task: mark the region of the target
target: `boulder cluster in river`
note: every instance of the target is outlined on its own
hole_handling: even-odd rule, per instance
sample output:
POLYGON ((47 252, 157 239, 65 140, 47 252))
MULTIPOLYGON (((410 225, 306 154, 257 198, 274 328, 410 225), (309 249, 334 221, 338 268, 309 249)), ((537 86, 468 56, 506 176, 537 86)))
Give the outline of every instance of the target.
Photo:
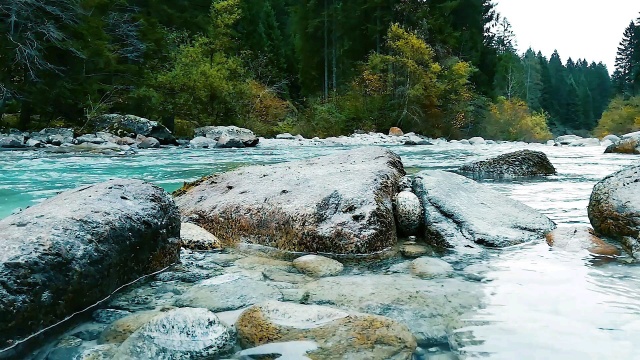
MULTIPOLYGON (((124 285, 151 273, 150 280, 119 292, 93 309, 93 319, 69 330, 36 353, 39 359, 188 359, 283 354, 292 358, 353 359, 420 359, 425 349, 443 347, 455 350, 469 340, 455 330, 463 326, 463 314, 483 306, 480 283, 488 270, 476 265, 464 266, 433 254, 465 254, 492 251, 530 241, 545 241, 560 249, 587 249, 598 255, 616 256, 617 249, 602 239, 616 239, 626 250, 637 252, 640 227, 637 222, 640 167, 631 167, 608 177, 595 187, 588 210, 594 230, 554 230, 557 226, 542 213, 457 173, 433 170, 407 176, 399 155, 378 146, 341 151, 324 157, 272 165, 248 166, 187 184, 172 197, 158 187, 138 180, 115 180, 68 191, 0 221, 0 358, 20 357, 34 346, 19 341, 103 300, 124 285), (359 267, 364 264, 379 271, 363 274, 359 267), (588 243, 572 244, 577 237, 588 238, 588 243), (411 235, 411 243, 398 240, 411 235)), ((465 167, 463 172, 516 176, 551 175, 556 171, 543 154, 519 151, 465 167)), ((219 141, 225 135, 209 128, 202 137, 219 141)), ((240 129, 235 136, 246 146, 256 145, 240 129)))

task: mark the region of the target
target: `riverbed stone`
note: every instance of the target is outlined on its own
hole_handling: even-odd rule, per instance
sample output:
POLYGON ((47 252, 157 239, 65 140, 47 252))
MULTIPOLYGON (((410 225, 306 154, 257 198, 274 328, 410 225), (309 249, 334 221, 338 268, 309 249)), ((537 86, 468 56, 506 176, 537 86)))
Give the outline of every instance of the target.
POLYGON ((486 144, 486 140, 484 138, 480 137, 474 137, 468 140, 471 145, 484 145, 486 144))
POLYGON ((433 251, 430 247, 413 243, 404 244, 400 247, 400 251, 402 255, 408 258, 417 258, 426 255, 432 255, 433 251))
POLYGON ((403 136, 404 134, 404 132, 398 127, 391 127, 389 131, 389 136, 403 136))
POLYGON ((640 165, 634 165, 623 169, 606 177, 594 186, 590 199, 588 209, 588 215, 596 234, 617 241, 624 247, 626 251, 634 255, 640 252, 640 209, 640 165))
POLYGON ((620 250, 616 247, 606 242, 595 235, 595 231, 588 227, 562 227, 557 229, 546 235, 547 244, 555 249, 557 249, 574 252, 586 250, 596 255, 611 256, 615 256, 620 255, 620 250))
POLYGON ((640 154, 640 136, 636 137, 632 137, 624 138, 610 145, 606 148, 605 153, 631 154, 640 154))
POLYGON ((221 248, 221 244, 218 238, 217 238, 212 234, 197 225, 189 223, 182 223, 181 228, 180 235, 182 243, 182 247, 192 250, 212 250, 221 248))
POLYGON ((219 138, 215 146, 215 147, 220 148, 244 148, 245 146, 244 142, 240 138, 234 137, 230 135, 227 133, 223 133, 219 138))
POLYGON ((348 312, 325 306, 291 304, 272 301, 253 306, 243 312, 236 324, 240 343, 246 347, 260 346, 269 343, 294 341, 302 339, 315 342, 318 347, 307 354, 312 358, 325 359, 378 359, 407 360, 411 359, 416 348, 416 340, 407 327, 391 319, 376 315, 348 312))
POLYGON ((410 266, 410 270, 413 275, 420 278, 425 279, 430 279, 442 277, 447 277, 453 275, 453 267, 447 262, 437 258, 429 257, 421 257, 411 262, 410 266))
POLYGON ((231 244, 241 242, 271 246, 282 250, 317 253, 364 254, 381 251, 394 245, 397 239, 392 203, 401 177, 405 174, 400 157, 388 150, 376 147, 343 151, 329 156, 272 165, 249 166, 233 171, 206 177, 175 192, 176 200, 184 219, 200 226, 219 237, 222 242, 231 244))
POLYGON ((99 344, 121 344, 138 329, 155 317, 162 313, 159 311, 144 311, 135 313, 120 319, 111 324, 101 333, 97 342, 99 344))
POLYGON ((472 180, 457 174, 438 170, 419 172, 414 178, 413 189, 421 200, 425 210, 424 222, 425 226, 425 237, 430 244, 442 247, 462 249, 475 248, 480 245, 492 248, 500 248, 535 240, 542 240, 546 234, 557 227, 550 219, 532 208, 472 180))
POLYGON ((214 148, 216 145, 217 141, 213 139, 202 136, 198 136, 191 140, 189 143, 190 148, 196 149, 203 148, 214 148))
POLYGON ((142 141, 138 144, 138 148, 143 149, 155 149, 160 148, 160 142, 156 139, 152 137, 146 137, 142 139, 142 141))
POLYGON ((370 275, 327 277, 305 285, 302 289, 306 291, 305 303, 329 306, 348 311, 355 311, 388 317, 406 325, 417 338, 421 346, 435 346, 448 343, 448 338, 455 330, 464 326, 463 318, 465 314, 474 311, 483 306, 481 302, 483 296, 481 287, 478 283, 465 281, 457 278, 437 278, 426 281, 408 274, 394 274, 384 275, 368 274, 370 275))
POLYGON ((208 126, 195 129, 195 137, 204 137, 212 139, 218 142, 222 135, 226 134, 229 138, 238 140, 246 147, 254 147, 258 145, 259 139, 251 130, 234 126, 208 126))
POLYGON ((422 205, 418 197, 412 191, 402 191, 397 194, 394 200, 394 209, 399 231, 404 235, 408 236, 412 235, 416 235, 422 224, 423 220, 423 210, 422 205))
POLYGON ((139 180, 113 180, 107 182, 83 187, 63 193, 0 221, 0 322, 0 343, 27 335, 54 323, 103 299, 120 286, 149 273, 161 269, 178 260, 180 217, 173 199, 161 188, 139 180))
POLYGON ((486 160, 479 161, 462 166, 458 171, 463 174, 473 178, 505 178, 534 176, 546 176, 556 174, 556 169, 549 160, 545 153, 539 151, 523 150, 518 151, 505 154, 486 160))
POLYGON ((231 330, 219 320, 217 316, 207 309, 195 308, 182 308, 171 310, 152 319, 141 327, 126 340, 119 348, 113 360, 137 359, 142 360, 172 360, 176 359, 189 360, 210 359, 228 352, 233 346, 235 339, 231 330))
POLYGON ((23 143, 24 138, 20 136, 21 137, 14 135, 0 135, 0 148, 19 148, 24 146, 23 143))
POLYGON ((219 312, 237 310, 251 305, 269 300, 282 300, 282 294, 279 290, 263 281, 256 280, 241 274, 232 273, 219 276, 203 281, 192 287, 177 299, 175 304, 179 307, 190 307, 205 308, 215 312, 219 312))
POLYGON ((319 277, 334 276, 340 274, 344 268, 343 264, 333 259, 317 255, 305 255, 294 260, 293 264, 301 273, 314 277, 319 277))

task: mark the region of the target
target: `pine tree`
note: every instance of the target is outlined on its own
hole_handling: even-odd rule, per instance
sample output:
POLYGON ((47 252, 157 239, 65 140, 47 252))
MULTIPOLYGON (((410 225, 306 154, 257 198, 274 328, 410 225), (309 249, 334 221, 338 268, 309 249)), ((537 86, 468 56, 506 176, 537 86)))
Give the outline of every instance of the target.
POLYGON ((622 40, 618 48, 615 65, 615 73, 614 81, 617 91, 622 94, 629 96, 634 96, 640 85, 637 80, 640 78, 640 27, 633 22, 631 22, 624 31, 622 40))

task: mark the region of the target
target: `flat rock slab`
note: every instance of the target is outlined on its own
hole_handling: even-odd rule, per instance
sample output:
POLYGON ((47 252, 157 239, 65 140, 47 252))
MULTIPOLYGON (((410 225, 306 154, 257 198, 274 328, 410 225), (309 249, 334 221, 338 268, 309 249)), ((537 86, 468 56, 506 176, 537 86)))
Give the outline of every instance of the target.
POLYGON ((363 254, 378 252, 394 245, 397 240, 392 200, 397 192, 399 179, 405 174, 401 160, 396 154, 382 148, 372 147, 340 152, 336 154, 317 158, 273 165, 245 167, 234 171, 205 178, 176 192, 176 200, 184 220, 195 223, 218 237, 225 243, 245 242, 270 246, 283 250, 318 253, 363 254))
POLYGON ((591 223, 597 234, 618 241, 630 254, 637 254, 640 250, 640 166, 636 165, 626 168, 606 177, 595 186, 591 195, 588 210, 588 215, 591 223))
POLYGON ((425 210, 425 236, 432 244, 444 247, 467 247, 476 244, 494 248, 500 248, 534 240, 543 240, 545 235, 556 227, 550 219, 537 211, 496 191, 463 176, 448 172, 435 170, 419 172, 414 179, 413 190, 421 200, 425 210))
POLYGON ((163 268, 178 260, 180 221, 178 210, 170 196, 159 187, 138 180, 114 180, 68 191, 0 221, 0 346, 10 339, 23 337, 54 323, 103 299, 119 287, 142 276, 163 268))
POLYGON ((315 255, 305 255, 294 260, 293 265, 301 272, 309 276, 316 277, 334 276, 340 274, 344 268, 343 264, 336 260, 321 256, 315 255))
POLYGON ((369 314, 351 313, 328 307, 322 306, 291 304, 272 301, 253 306, 242 313, 236 324, 241 344, 248 346, 258 346, 274 342, 287 342, 301 340, 309 340, 317 343, 317 348, 309 351, 310 358, 327 359, 374 359, 411 360, 416 347, 416 340, 407 327, 391 319, 369 314))

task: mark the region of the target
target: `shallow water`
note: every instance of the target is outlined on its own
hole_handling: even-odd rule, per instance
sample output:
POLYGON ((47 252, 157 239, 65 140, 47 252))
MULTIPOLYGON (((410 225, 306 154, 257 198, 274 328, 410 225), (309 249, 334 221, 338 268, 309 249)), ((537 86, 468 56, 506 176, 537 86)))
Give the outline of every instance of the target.
MULTIPOLYGON (((483 286, 486 306, 464 319, 466 326, 457 332, 460 353, 470 358, 513 359, 640 359, 640 266, 625 264, 623 260, 611 261, 595 258, 586 251, 577 253, 552 250, 543 242, 489 253, 485 258, 473 261, 492 267, 483 286)), ((119 177, 148 180, 172 192, 185 182, 208 174, 227 170, 246 164, 267 164, 343 151, 347 147, 287 147, 265 143, 255 149, 231 150, 189 150, 174 148, 155 151, 143 151, 133 156, 77 155, 48 154, 36 151, 0 152, 0 219, 19 209, 32 205, 61 191, 82 185, 119 177)), ((426 147, 389 147, 400 155, 408 171, 414 172, 425 169, 453 169, 466 162, 525 148, 544 151, 558 170, 558 175, 544 179, 522 180, 506 182, 486 181, 487 185, 544 213, 561 226, 589 224, 586 208, 593 185, 605 176, 637 161, 634 156, 604 155, 601 147, 573 148, 518 144, 476 146, 444 144, 426 147)))

